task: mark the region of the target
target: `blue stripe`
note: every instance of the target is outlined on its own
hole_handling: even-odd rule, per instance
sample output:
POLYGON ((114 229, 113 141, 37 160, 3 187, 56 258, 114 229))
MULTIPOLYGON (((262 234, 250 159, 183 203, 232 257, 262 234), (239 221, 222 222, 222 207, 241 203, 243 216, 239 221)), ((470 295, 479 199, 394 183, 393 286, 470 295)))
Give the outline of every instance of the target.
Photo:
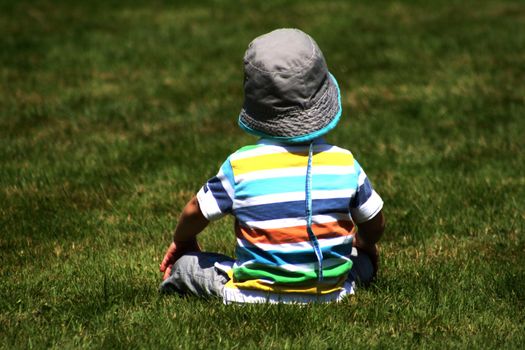
POLYGON ((333 257, 350 257, 350 256, 352 252, 352 242, 351 240, 348 244, 344 244, 323 248, 324 253, 326 249, 327 251, 325 254, 331 255, 329 256, 333 257))
MULTIPOLYGON (((253 197, 262 195, 275 194, 289 192, 305 192, 304 176, 291 176, 289 177, 284 177, 261 179, 240 182, 236 190, 236 198, 241 199, 249 197, 253 197)), ((312 181, 312 191, 325 190, 339 190, 355 188, 357 178, 355 174, 343 175, 326 175, 314 175, 312 181)), ((283 169, 283 174, 287 171, 283 169)))
POLYGON ((220 179, 216 176, 208 181, 207 185, 209 189, 212 193, 218 205, 218 206, 222 213, 226 213, 231 211, 233 202, 224 188, 222 184, 220 179))
POLYGON ((306 180, 305 189, 306 204, 307 226, 307 232, 309 236, 310 240, 313 244, 315 253, 318 261, 318 277, 319 281, 323 281, 323 254, 320 248, 319 243, 317 238, 312 230, 312 199, 311 195, 312 187, 312 176, 311 172, 312 168, 313 144, 314 143, 310 143, 309 150, 309 155, 308 159, 306 180))
POLYGON ((241 264, 248 261, 252 261, 258 263, 273 266, 278 266, 288 264, 300 264, 316 262, 317 260, 313 249, 306 251, 302 251, 295 253, 285 252, 287 253, 265 251, 256 247, 247 246, 243 248, 238 247, 236 254, 237 263, 241 264))
MULTIPOLYGON (((265 251, 252 245, 243 240, 244 248, 237 246, 236 253, 236 258, 239 265, 248 261, 273 266, 278 266, 288 264, 304 264, 318 262, 317 256, 312 248, 305 250, 296 250, 284 252, 282 251, 265 251)), ((322 248, 323 260, 334 258, 349 257, 352 250, 352 243, 322 248)), ((341 259, 341 264, 345 262, 345 260, 341 259)))
POLYGON ((359 187, 357 192, 350 204, 351 209, 352 208, 358 208, 368 200, 372 194, 372 188, 371 184, 368 179, 369 178, 365 178, 364 183, 359 187))
MULTIPOLYGON (((299 201, 293 201, 267 204, 238 208, 234 210, 234 214, 241 222, 256 221, 261 221, 278 219, 304 217, 304 200, 299 201)), ((312 201, 312 215, 323 215, 337 213, 349 213, 349 204, 350 198, 333 198, 331 199, 317 199, 312 201)))

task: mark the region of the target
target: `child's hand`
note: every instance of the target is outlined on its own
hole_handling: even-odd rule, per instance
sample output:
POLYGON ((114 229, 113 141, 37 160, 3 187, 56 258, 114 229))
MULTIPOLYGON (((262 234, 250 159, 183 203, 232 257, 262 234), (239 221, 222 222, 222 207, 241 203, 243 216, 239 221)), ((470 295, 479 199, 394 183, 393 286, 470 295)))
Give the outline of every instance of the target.
POLYGON ((209 222, 201 212, 197 198, 194 196, 186 205, 182 212, 178 223, 174 233, 174 242, 170 245, 160 266, 160 271, 164 273, 163 279, 165 280, 170 276, 173 264, 183 255, 190 252, 200 252, 201 250, 196 239, 197 234, 203 230, 207 226, 209 222))
POLYGON ((369 257, 371 261, 373 268, 373 277, 375 277, 377 273, 378 269, 379 261, 379 253, 378 248, 376 244, 369 244, 365 242, 361 239, 359 239, 359 235, 355 234, 353 242, 353 246, 357 248, 362 252, 366 253, 369 257))
POLYGON ((373 267, 374 272, 373 275, 375 277, 377 273, 379 262, 379 252, 376 244, 380 239, 383 233, 385 226, 385 221, 381 210, 373 218, 363 223, 357 224, 358 230, 354 237, 353 246, 365 252, 370 257, 373 267))
POLYGON ((193 240, 188 242, 172 242, 168 248, 162 262, 160 266, 160 271, 164 273, 163 280, 167 279, 171 273, 172 266, 180 257, 186 253, 191 252, 200 252, 201 250, 196 240, 193 240))

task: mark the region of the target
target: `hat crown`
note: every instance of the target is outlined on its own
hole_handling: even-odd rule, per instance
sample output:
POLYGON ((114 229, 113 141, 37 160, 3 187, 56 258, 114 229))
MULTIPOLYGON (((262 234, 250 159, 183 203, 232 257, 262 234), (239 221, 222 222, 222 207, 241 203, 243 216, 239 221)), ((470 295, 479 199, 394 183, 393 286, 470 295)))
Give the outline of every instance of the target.
POLYGON ((251 42, 244 56, 245 74, 244 90, 245 94, 244 109, 256 119, 263 120, 275 118, 284 113, 291 110, 305 110, 311 107, 321 96, 325 91, 328 70, 323 55, 314 40, 308 34, 296 29, 278 29, 255 39, 251 42))
POLYGON ((306 34, 296 29, 279 29, 259 37, 252 41, 247 50, 244 59, 245 64, 250 65, 263 72, 271 73, 280 72, 298 73, 304 69, 310 64, 316 53, 316 46, 312 39, 306 34))
POLYGON ((342 113, 339 88, 335 79, 329 72, 323 55, 314 40, 307 34, 297 29, 278 29, 254 39, 249 45, 244 57, 244 101, 239 118, 239 126, 250 134, 290 143, 307 142, 325 134, 336 126, 342 113))

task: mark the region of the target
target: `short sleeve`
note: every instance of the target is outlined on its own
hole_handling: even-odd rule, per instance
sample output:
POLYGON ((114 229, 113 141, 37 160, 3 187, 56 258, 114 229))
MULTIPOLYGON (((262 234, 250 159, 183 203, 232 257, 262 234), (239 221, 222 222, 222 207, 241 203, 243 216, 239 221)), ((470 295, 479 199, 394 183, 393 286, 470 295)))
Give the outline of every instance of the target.
POLYGON ((217 175, 207 181, 197 194, 197 198, 202 214, 210 221, 216 220, 231 212, 234 198, 234 182, 232 168, 228 158, 222 165, 217 175))
POLYGON ((355 161, 355 168, 357 175, 357 186, 355 194, 350 203, 350 212, 353 219, 356 224, 365 222, 373 218, 383 207, 383 202, 381 198, 374 190, 366 174, 357 161, 355 161))

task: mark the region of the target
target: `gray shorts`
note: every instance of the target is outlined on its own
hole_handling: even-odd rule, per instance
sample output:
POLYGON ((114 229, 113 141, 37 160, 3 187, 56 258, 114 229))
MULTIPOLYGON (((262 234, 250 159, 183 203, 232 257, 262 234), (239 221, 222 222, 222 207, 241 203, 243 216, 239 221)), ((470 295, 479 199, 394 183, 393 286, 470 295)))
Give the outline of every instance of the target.
MULTIPOLYGON (((188 294, 206 298, 213 297, 223 297, 223 291, 225 285, 229 279, 226 273, 220 269, 216 267, 216 263, 221 264, 230 264, 234 262, 233 258, 218 253, 198 252, 194 252, 185 255, 178 259, 173 266, 171 274, 169 278, 162 282, 159 289, 161 293, 169 293, 188 294)), ((353 266, 349 274, 348 278, 358 284, 366 284, 371 281, 373 273, 372 263, 369 257, 355 248, 352 256, 353 266)))

